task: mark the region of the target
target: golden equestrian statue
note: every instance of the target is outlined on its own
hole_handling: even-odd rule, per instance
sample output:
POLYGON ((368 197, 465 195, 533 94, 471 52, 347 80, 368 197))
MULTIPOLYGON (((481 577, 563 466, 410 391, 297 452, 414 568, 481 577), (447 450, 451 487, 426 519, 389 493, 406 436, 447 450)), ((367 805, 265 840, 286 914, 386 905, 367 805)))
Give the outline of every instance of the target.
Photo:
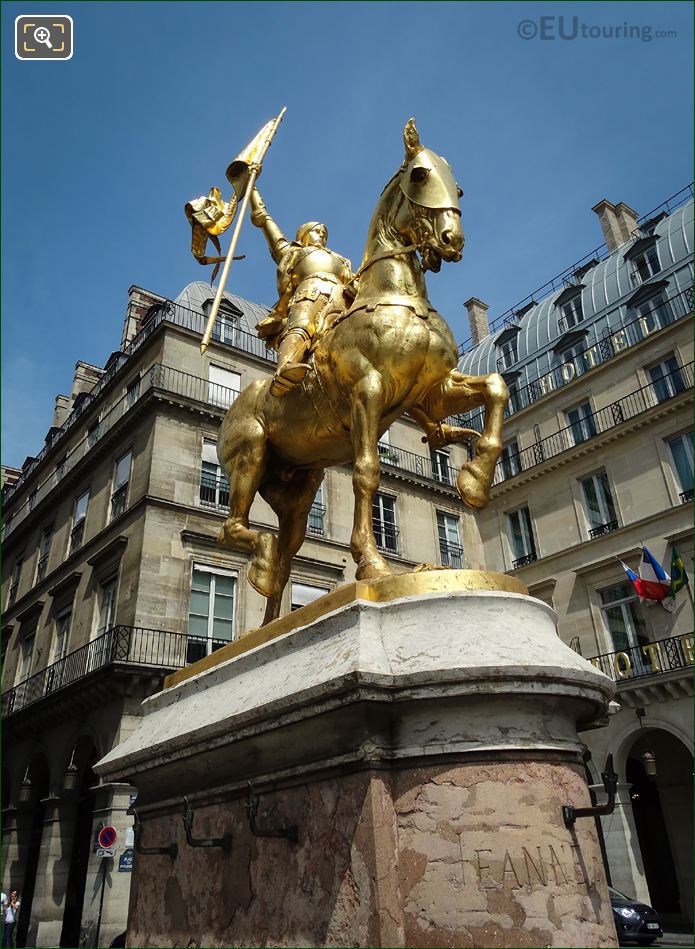
MULTIPOLYGON (((406 411, 423 429, 431 446, 440 446, 478 433, 447 424, 444 419, 482 405, 485 411, 484 428, 475 446, 474 457, 459 471, 456 487, 464 504, 479 509, 488 502, 490 485, 502 445, 502 423, 509 392, 501 375, 469 376, 457 371, 457 347, 449 326, 428 300, 424 272, 439 271, 442 261, 460 261, 464 242, 459 203, 460 191, 447 161, 421 144, 412 118, 404 129, 405 159, 382 193, 371 220, 363 260, 354 277, 328 269, 338 281, 320 293, 324 305, 333 301, 335 312, 324 331, 313 336, 309 370, 279 398, 272 393, 278 379, 256 380, 245 388, 226 413, 218 442, 218 456, 230 484, 230 511, 217 540, 224 546, 251 554, 248 578, 254 588, 268 599, 264 623, 277 617, 293 559, 304 539, 308 515, 326 467, 352 462, 355 506, 350 548, 357 566, 356 579, 372 579, 390 575, 393 571, 377 548, 372 525, 372 500, 380 482, 379 437, 406 411), (278 516, 278 534, 249 527, 249 510, 258 492, 278 516), (350 291, 356 287, 356 295, 350 303, 350 291)), ((259 227, 267 222, 260 195, 252 198, 252 212, 259 227)), ((296 277, 279 288, 283 295, 302 285, 296 277)), ((256 164, 248 177, 247 204, 259 169, 256 164)), ((289 298, 286 313, 291 332, 294 304, 302 301, 289 298)), ((309 340, 302 336, 301 345, 305 351, 309 340)), ((301 256, 300 249, 282 247, 301 256)))

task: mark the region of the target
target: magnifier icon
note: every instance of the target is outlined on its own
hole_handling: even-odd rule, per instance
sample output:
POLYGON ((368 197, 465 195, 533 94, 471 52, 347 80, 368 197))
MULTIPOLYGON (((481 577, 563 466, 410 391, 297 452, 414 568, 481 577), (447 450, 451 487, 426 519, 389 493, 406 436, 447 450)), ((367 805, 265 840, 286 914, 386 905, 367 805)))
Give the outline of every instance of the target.
POLYGON ((54 49, 50 40, 50 31, 45 27, 37 27, 34 32, 34 40, 39 43, 45 44, 50 49, 54 49))

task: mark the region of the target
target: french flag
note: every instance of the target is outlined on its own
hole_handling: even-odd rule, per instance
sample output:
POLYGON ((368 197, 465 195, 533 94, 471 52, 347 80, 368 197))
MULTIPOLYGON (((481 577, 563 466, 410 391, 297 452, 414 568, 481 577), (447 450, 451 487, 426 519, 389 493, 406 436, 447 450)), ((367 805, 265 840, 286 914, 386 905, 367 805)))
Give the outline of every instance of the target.
POLYGON ((663 568, 647 548, 643 547, 640 568, 640 575, 637 574, 623 562, 620 561, 628 577, 641 600, 652 602, 659 602, 670 594, 670 578, 663 568))

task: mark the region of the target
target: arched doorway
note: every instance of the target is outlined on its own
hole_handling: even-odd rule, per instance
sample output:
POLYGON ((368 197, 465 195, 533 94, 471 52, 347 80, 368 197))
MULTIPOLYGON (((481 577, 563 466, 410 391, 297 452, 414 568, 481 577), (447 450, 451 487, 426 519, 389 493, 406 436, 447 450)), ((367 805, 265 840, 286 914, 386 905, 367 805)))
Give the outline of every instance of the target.
POLYGON ((45 816, 45 801, 49 792, 49 767, 42 754, 33 758, 26 771, 20 789, 20 804, 27 809, 30 817, 27 829, 27 837, 22 843, 22 849, 26 848, 25 870, 20 893, 20 908, 16 931, 16 946, 21 947, 26 946, 30 922, 32 918, 32 908, 45 816))
POLYGON ((82 915, 87 872, 92 846, 92 826, 95 796, 91 789, 98 783, 92 768, 98 757, 96 750, 91 739, 84 737, 75 745, 65 778, 73 783, 77 793, 77 808, 65 902, 60 943, 60 947, 74 947, 80 945, 82 915))
POLYGON ((666 921, 683 922, 691 920, 690 903, 693 881, 691 846, 693 835, 693 790, 692 779, 693 757, 681 741, 663 729, 645 729, 632 744, 626 763, 626 779, 631 786, 630 793, 636 829, 652 905, 666 921))

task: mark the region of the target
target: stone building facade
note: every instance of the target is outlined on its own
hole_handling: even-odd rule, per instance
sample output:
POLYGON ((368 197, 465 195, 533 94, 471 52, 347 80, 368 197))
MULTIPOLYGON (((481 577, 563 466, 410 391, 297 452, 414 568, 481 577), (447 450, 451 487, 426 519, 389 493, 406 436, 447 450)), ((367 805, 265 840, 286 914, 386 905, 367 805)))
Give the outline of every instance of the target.
MULTIPOLYGON (((610 876, 615 888, 655 906, 666 922, 692 920, 693 585, 678 592, 673 611, 640 603, 619 560, 637 570, 644 544, 669 571, 674 544, 693 583, 693 390, 692 291, 693 193, 690 187, 642 219, 626 205, 602 201, 595 207, 607 242, 490 326, 485 305, 478 297, 468 300, 472 340, 461 357, 460 368, 472 375, 501 370, 511 390, 503 454, 498 464, 490 506, 475 517, 464 515, 463 541, 470 566, 510 572, 558 612, 560 637, 618 682, 619 710, 605 727, 585 734, 591 757, 589 767, 599 800, 605 800, 599 775, 610 752, 620 779, 617 808, 601 821, 610 876)), ((464 422, 480 429, 481 419, 475 414, 464 422)))
MULTIPOLYGON (((160 688, 164 674, 193 661, 261 623, 265 601, 246 583, 247 557, 218 547, 214 540, 226 514, 228 485, 216 462, 215 441, 224 412, 244 385, 273 371, 274 362, 252 329, 266 310, 227 293, 210 347, 201 357, 200 341, 213 295, 210 285, 197 281, 172 301, 134 286, 130 290, 120 346, 103 368, 78 361, 70 394, 57 396, 53 423, 43 447, 4 488, 3 670, 2 674, 4 889, 16 888, 22 896, 17 945, 59 946, 106 945, 126 927, 132 847, 132 787, 99 783, 91 767, 135 728, 143 698, 160 688), (97 849, 98 829, 112 826, 118 834, 113 857, 97 849)), ((423 561, 455 567, 465 566, 461 538, 462 508, 454 487, 455 475, 466 454, 461 447, 430 453, 422 445, 420 429, 406 420, 393 425, 381 444, 382 482, 373 510, 376 538, 387 558, 403 571, 423 561)), ((303 605, 355 576, 349 549, 353 497, 349 467, 329 470, 311 512, 307 539, 295 561, 283 611, 303 605)), ((257 499, 250 515, 256 525, 275 524, 266 503, 257 499)))

